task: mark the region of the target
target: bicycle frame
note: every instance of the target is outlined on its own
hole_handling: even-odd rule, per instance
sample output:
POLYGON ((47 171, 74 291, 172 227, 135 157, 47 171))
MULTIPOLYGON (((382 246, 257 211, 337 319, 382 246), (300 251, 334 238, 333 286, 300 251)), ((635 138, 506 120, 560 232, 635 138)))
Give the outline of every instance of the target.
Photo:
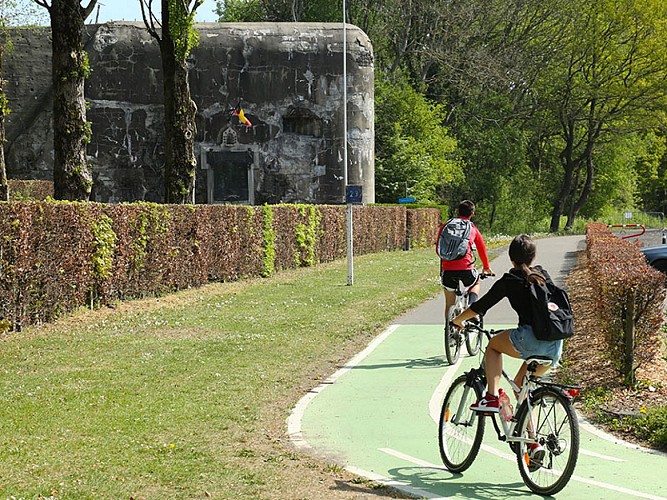
MULTIPOLYGON (((560 388, 561 389, 579 389, 575 387, 542 382, 540 377, 536 377, 533 373, 539 364, 546 364, 545 360, 541 360, 532 358, 529 364, 521 386, 519 387, 503 368, 501 375, 510 385, 514 394, 518 394, 516 405, 517 410, 525 400, 527 407, 530 420, 529 426, 534 429, 535 425, 533 411, 533 407, 529 395, 538 385, 546 385, 560 388)), ((534 439, 518 436, 514 433, 517 423, 515 416, 508 422, 498 414, 493 413, 489 413, 499 440, 504 442, 513 443, 518 442, 531 443, 536 441, 534 439), (498 419, 500 422, 500 427, 498 424, 498 419)), ((472 390, 473 384, 480 383, 485 386, 486 382, 484 358, 483 358, 479 368, 470 370, 466 391, 472 390)), ((495 334, 501 332, 497 331, 487 331, 475 325, 471 327, 486 335, 489 340, 495 334)), ((479 353, 483 356, 486 349, 482 349, 479 353)), ((459 408, 459 414, 462 414, 463 408, 459 408)))
MULTIPOLYGON (((534 356, 527 359, 527 370, 522 380, 517 383, 502 369, 500 374, 508 383, 517 397, 516 413, 509 419, 502 408, 491 411, 474 411, 473 404, 483 395, 487 385, 484 360, 475 368, 470 369, 454 379, 444 398, 439 420, 438 435, 441 459, 450 471, 460 473, 468 469, 472 464, 480 451, 484 434, 485 416, 490 416, 499 441, 508 443, 516 458, 521 478, 532 492, 545 496, 552 495, 562 490, 569 482, 576 466, 580 440, 577 419, 572 400, 578 394, 577 387, 558 384, 537 376, 538 366, 552 363, 552 359, 542 356, 534 356)), ((497 332, 485 330, 477 325, 471 323, 470 330, 489 339, 497 332)))

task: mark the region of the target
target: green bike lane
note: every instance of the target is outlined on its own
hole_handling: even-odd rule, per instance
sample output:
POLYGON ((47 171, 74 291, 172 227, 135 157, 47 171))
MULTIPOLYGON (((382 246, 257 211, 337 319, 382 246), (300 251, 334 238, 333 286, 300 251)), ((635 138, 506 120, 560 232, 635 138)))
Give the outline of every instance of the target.
MULTIPOLYGON (((391 327, 323 384, 301 399, 288 421, 288 432, 295 445, 364 477, 392 485, 406 492, 425 498, 458 498, 495 499, 534 496, 521 480, 516 461, 507 444, 499 441, 492 424, 488 419, 481 452, 470 469, 462 474, 449 473, 443 465, 439 453, 437 427, 440 405, 451 380, 466 369, 479 364, 479 356, 464 357, 454 366, 449 366, 442 354, 442 326, 426 324, 396 324, 391 327)), ((608 499, 646 498, 653 499, 667 498, 667 478, 663 473, 667 457, 614 440, 584 422, 580 422, 581 440, 578 463, 572 479, 559 496, 565 498, 608 499)), ((518 366, 517 361, 505 358, 505 369, 513 375, 518 366)))

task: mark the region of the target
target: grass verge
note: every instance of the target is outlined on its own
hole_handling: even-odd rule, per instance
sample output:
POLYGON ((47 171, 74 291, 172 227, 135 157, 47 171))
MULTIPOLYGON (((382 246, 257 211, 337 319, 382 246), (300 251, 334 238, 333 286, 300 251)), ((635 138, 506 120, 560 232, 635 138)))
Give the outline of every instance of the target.
POLYGON ((377 485, 347 477, 337 468, 294 453, 285 441, 285 420, 300 397, 368 342, 397 316, 439 293, 438 264, 432 249, 420 251, 386 253, 355 257, 355 286, 347 286, 347 267, 344 261, 281 273, 270 278, 217 284, 160 298, 121 303, 114 309, 82 311, 54 323, 3 338, 0 359, 2 377, 0 398, 0 497, 81 499, 90 498, 335 498, 392 495, 376 491, 377 485))

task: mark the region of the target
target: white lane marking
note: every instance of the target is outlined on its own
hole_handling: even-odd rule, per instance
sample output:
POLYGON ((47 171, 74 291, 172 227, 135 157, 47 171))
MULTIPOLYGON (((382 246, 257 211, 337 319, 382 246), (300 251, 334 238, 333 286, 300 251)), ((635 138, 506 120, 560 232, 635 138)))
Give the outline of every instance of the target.
POLYGON ((445 497, 411 486, 406 483, 390 479, 375 473, 351 466, 349 466, 344 469, 358 476, 364 477, 373 481, 387 485, 416 496, 420 498, 425 498, 437 500, 447 500, 451 497, 445 497))
MULTIPOLYGON (((599 487, 608 490, 613 491, 640 498, 644 498, 652 500, 666 500, 665 497, 658 496, 633 490, 626 488, 605 483, 588 478, 585 478, 573 475, 570 480, 599 487)), ((438 466, 395 450, 388 448, 379 448, 380 451, 395 457, 401 459, 419 466, 443 470, 447 470, 442 466, 438 466)), ((515 461, 516 457, 512 454, 507 454, 495 449, 487 450, 500 457, 515 461)), ((482 445, 483 449, 492 447, 482 445)))
POLYGON ((447 470, 445 466, 440 465, 436 465, 431 463, 411 456, 390 448, 379 448, 378 450, 389 455, 412 463, 418 465, 425 467, 443 470, 447 470))
POLYGON ((383 341, 397 329, 400 325, 396 324, 392 324, 382 333, 373 339, 366 348, 357 354, 331 376, 309 392, 298 401, 287 420, 287 433, 290 440, 295 447, 302 450, 312 450, 310 444, 304 439, 302 431, 302 419, 305 411, 309 403, 328 386, 332 384, 339 378, 357 365, 376 349, 383 341))
POLYGON ((583 448, 579 448, 579 453, 585 455, 596 458, 613 462, 620 462, 618 463, 626 462, 626 460, 619 458, 606 455, 597 453, 583 448))
POLYGON ((448 367, 440 382, 433 393, 428 405, 429 410, 429 414, 433 421, 437 424, 439 420, 440 413, 443 400, 452 380, 457 373, 457 370, 462 361, 463 357, 460 357, 455 364, 448 367))

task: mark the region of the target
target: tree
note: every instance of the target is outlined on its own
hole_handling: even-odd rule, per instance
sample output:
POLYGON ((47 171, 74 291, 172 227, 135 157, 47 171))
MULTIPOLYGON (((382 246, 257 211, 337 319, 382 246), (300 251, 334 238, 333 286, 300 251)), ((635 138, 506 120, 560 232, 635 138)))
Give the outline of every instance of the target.
POLYGON ((659 125, 667 102, 667 51, 665 47, 667 9, 663 2, 648 0, 599 0, 585 2, 560 27, 566 38, 559 51, 544 69, 532 88, 537 102, 557 120, 559 132, 552 142, 559 150, 559 161, 563 174, 553 201, 550 228, 552 232, 558 231, 561 215, 567 215, 565 229, 571 228, 577 215, 585 205, 594 189, 598 163, 597 158, 604 144, 635 132, 642 132, 659 125))
MULTIPOLYGON (((5 94, 5 83, 3 69, 3 60, 5 47, 3 43, 0 43, 0 201, 9 201, 9 189, 6 171, 6 164, 4 152, 4 144, 6 139, 5 134, 5 118, 9 113, 8 101, 5 94)), ((0 18, 0 24, 3 22, 0 18)))
MULTIPOLYGON (((596 187, 595 177, 602 162, 596 161, 607 143, 627 134, 651 130, 661 125, 666 107, 667 73, 667 51, 665 47, 667 6, 659 0, 590 0, 579 2, 548 0, 543 2, 466 0, 446 3, 446 17, 432 19, 442 24, 439 37, 426 37, 422 69, 421 74, 411 70, 412 77, 429 83, 429 96, 443 96, 451 106, 449 123, 455 136, 460 137, 462 128, 475 121, 480 122, 479 132, 484 134, 484 128, 501 130, 509 125, 523 129, 529 158, 538 182, 551 186, 550 231, 559 230, 561 216, 568 216, 565 228, 569 229, 596 187)), ((415 62, 418 56, 405 54, 415 62)))
POLYGON ((90 141, 91 128, 86 119, 86 104, 84 96, 84 82, 90 71, 88 56, 83 47, 83 38, 84 22, 96 6, 97 0, 89 0, 88 5, 83 7, 78 0, 33 0, 33 2, 47 9, 51 20, 52 38, 52 76, 54 91, 53 116, 54 134, 54 195, 56 199, 79 200, 89 200, 92 186, 92 174, 87 163, 86 146, 90 141))
POLYGON ((197 8, 202 4, 203 0, 161 0, 161 23, 157 18, 153 8, 153 0, 141 0, 142 15, 146 28, 159 45, 162 59, 165 125, 165 202, 182 204, 194 201, 194 189, 196 162, 194 150, 194 141, 196 133, 196 106, 190 95, 187 59, 191 51, 199 42, 198 32, 194 28, 194 19, 197 8))
POLYGON ((342 5, 338 2, 332 2, 328 0, 223 0, 218 2, 218 7, 217 11, 222 22, 227 22, 340 22, 342 18, 342 5))
POLYGON ((445 112, 444 106, 430 102, 404 81, 390 81, 381 77, 376 79, 376 93, 375 97, 376 123, 375 147, 376 153, 376 198, 378 202, 396 203, 398 198, 410 195, 416 198, 420 202, 439 202, 439 192, 463 178, 462 167, 455 157, 456 140, 450 136, 444 126, 445 112))

